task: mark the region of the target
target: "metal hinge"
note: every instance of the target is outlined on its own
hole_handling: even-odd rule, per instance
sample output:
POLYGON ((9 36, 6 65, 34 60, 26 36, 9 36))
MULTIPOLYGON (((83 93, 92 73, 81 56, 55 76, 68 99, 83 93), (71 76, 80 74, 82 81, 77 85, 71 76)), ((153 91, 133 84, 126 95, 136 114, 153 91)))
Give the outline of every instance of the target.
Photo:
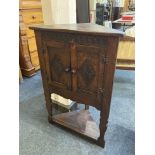
POLYGON ((105 91, 105 90, 101 88, 99 88, 99 91, 102 95, 105 91))
POLYGON ((109 63, 108 62, 108 58, 106 57, 104 56, 106 55, 102 55, 101 58, 101 62, 105 64, 109 63))
POLYGON ((99 88, 98 97, 98 99, 101 103, 103 98, 103 97, 105 93, 105 90, 101 88, 99 88))

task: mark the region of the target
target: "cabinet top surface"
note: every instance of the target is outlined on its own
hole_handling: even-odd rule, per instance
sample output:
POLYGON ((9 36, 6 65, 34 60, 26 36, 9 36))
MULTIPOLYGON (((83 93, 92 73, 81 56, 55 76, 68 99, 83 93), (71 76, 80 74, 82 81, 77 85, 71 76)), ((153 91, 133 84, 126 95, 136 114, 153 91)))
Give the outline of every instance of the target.
POLYGON ((119 30, 112 29, 102 26, 96 24, 88 23, 84 23, 80 24, 64 24, 48 25, 38 25, 30 26, 30 29, 36 30, 47 31, 60 32, 77 33, 81 33, 98 35, 109 36, 124 36, 124 33, 121 31, 117 31, 119 30))

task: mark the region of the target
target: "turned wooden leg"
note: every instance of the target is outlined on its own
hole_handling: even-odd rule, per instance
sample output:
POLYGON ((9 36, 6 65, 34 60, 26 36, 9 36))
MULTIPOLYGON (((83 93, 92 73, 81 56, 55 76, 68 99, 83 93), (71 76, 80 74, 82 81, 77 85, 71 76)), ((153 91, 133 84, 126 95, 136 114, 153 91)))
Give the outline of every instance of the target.
POLYGON ((85 105, 85 110, 89 110, 89 105, 85 105))
POLYGON ((46 93, 45 91, 45 96, 46 106, 48 113, 49 116, 52 116, 52 103, 50 95, 50 93, 46 93))
POLYGON ((52 116, 48 115, 48 121, 49 123, 53 123, 52 116))
POLYGON ((98 145, 104 148, 105 144, 104 136, 107 128, 109 113, 109 104, 104 104, 102 105, 106 105, 101 108, 100 117, 100 123, 99 127, 100 133, 100 137, 98 139, 98 145))
POLYGON ((76 111, 78 108, 78 104, 79 103, 75 102, 75 107, 76 111))
POLYGON ((52 117, 53 115, 53 110, 52 112, 53 108, 53 103, 51 97, 52 92, 49 91, 47 94, 45 93, 47 96, 45 97, 46 99, 46 105, 48 113, 48 121, 49 123, 53 123, 52 117))
POLYGON ((102 147, 104 148, 105 146, 105 142, 104 137, 106 129, 106 126, 107 122, 106 124, 104 120, 104 116, 101 110, 100 115, 100 125, 99 123, 100 137, 99 136, 98 140, 97 144, 102 147))
POLYGON ((105 142, 103 137, 99 139, 98 140, 97 144, 103 148, 105 147, 105 142))

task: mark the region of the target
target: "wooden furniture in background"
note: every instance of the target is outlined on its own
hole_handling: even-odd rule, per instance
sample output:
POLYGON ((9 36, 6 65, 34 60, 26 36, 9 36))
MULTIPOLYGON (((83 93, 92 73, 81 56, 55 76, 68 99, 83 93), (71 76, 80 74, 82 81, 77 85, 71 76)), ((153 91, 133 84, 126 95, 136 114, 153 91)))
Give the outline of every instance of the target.
POLYGON ((129 7, 128 9, 129 5, 129 0, 124 0, 124 6, 122 11, 124 12, 129 11, 129 7))
POLYGON ((43 19, 41 5, 41 1, 39 0, 20 0, 19 16, 20 16, 19 26, 20 50, 20 56, 19 60, 21 69, 23 75, 27 76, 31 76, 34 75, 36 70, 40 69, 38 54, 37 48, 36 45, 35 36, 33 30, 31 30, 29 29, 29 25, 43 23, 43 19))
POLYGON ((135 38, 133 37, 126 36, 122 38, 120 38, 118 49, 117 60, 116 68, 118 69, 133 70, 135 69, 135 38))
POLYGON ((125 30, 126 35, 130 35, 128 36, 126 36, 120 39, 119 44, 117 58, 117 63, 116 67, 117 69, 134 70, 135 68, 135 37, 131 37, 129 36, 134 36, 134 30, 135 32, 134 28, 135 22, 134 18, 133 20, 122 20, 121 18, 115 21, 113 21, 113 24, 122 25, 123 27, 124 32, 125 30), (130 34, 131 32, 130 33, 126 31, 132 31, 132 35, 130 34))
POLYGON ((19 82, 22 83, 23 82, 23 78, 20 67, 19 65, 19 82))
POLYGON ((58 25, 48 26, 44 25, 31 27, 35 32, 41 68, 41 72, 43 81, 44 92, 46 101, 46 105, 48 113, 48 119, 50 123, 54 123, 63 127, 71 130, 78 133, 78 134, 91 140, 97 144, 103 147, 105 146, 104 136, 107 126, 109 114, 111 100, 113 81, 114 74, 117 54, 117 50, 119 38, 125 34, 119 31, 110 29, 94 24, 67 24, 65 25, 58 25), (96 124, 88 110, 76 111, 55 115, 53 115, 52 111, 52 107, 51 94, 55 93, 64 97, 83 104, 92 106, 100 111, 100 121, 99 128, 96 124))

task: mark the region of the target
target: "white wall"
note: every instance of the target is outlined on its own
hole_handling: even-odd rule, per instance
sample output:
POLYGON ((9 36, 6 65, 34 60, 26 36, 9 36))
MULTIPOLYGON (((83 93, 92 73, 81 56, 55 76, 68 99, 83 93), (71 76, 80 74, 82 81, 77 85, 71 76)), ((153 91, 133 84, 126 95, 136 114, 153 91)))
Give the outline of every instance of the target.
POLYGON ((41 0, 42 4, 42 8, 44 20, 44 24, 48 25, 53 24, 63 24, 76 23, 76 0, 41 0))

